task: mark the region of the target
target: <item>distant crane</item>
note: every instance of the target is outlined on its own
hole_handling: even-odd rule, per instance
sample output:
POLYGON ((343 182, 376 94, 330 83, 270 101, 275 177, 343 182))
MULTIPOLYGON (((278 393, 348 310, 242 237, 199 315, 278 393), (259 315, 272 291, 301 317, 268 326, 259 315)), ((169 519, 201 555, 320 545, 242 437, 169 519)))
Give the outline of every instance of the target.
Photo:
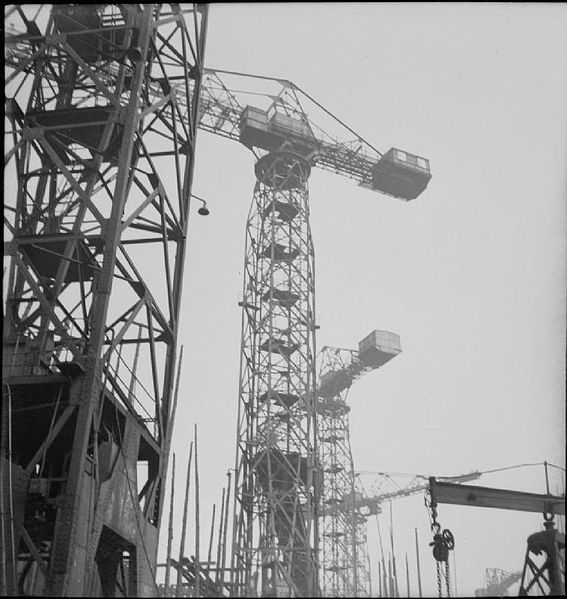
POLYGON ((361 496, 356 479, 350 443, 349 406, 346 399, 353 382, 365 374, 384 365, 401 352, 399 335, 385 331, 373 331, 359 343, 359 351, 328 347, 321 348, 317 392, 318 398, 318 463, 322 478, 321 506, 319 512, 320 555, 321 571, 320 575, 322 595, 332 597, 361 597, 370 596, 370 577, 366 544, 366 518, 354 506, 351 498, 361 496))
MULTIPOLYGON (((345 399, 354 381, 370 371, 382 367, 402 351, 399 336, 387 331, 373 331, 360 342, 358 351, 329 347, 322 348, 320 355, 320 371, 317 390, 318 398, 318 453, 319 467, 322 474, 322 488, 320 518, 321 591, 323 596, 342 597, 361 597, 370 596, 370 574, 368 565, 367 534, 367 522, 368 516, 380 513, 382 502, 424 491, 428 488, 428 477, 416 474, 409 483, 393 491, 385 492, 382 484, 393 479, 385 473, 372 473, 370 481, 364 476, 355 472, 350 444, 349 407, 345 399)), ((446 481, 463 482, 477 479, 481 474, 476 472, 465 475, 441 478, 446 481)))
MULTIPOLYGON (((383 489, 387 481, 392 481, 396 474, 380 472, 373 473, 369 472, 363 473, 356 473, 361 484, 364 494, 355 501, 355 507, 367 510, 369 514, 380 513, 380 504, 390 500, 425 492, 429 489, 429 476, 418 474, 414 474, 409 482, 402 487, 396 482, 397 489, 387 491, 383 489)), ((481 472, 474 471, 466 474, 453 476, 436 477, 437 481, 460 484, 481 478, 481 472)))
POLYGON ((475 590, 475 597, 503 597, 508 596, 508 588, 520 580, 522 576, 522 572, 509 572, 496 568, 487 568, 485 574, 485 584, 484 588, 475 590))

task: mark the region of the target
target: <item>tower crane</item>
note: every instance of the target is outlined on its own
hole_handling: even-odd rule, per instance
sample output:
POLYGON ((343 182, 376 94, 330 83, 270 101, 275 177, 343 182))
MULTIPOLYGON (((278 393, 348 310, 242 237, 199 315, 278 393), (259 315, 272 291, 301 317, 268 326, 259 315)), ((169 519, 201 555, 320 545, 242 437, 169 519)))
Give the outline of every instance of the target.
POLYGON ((196 4, 21 4, 6 7, 6 66, 4 250, 5 255, 0 500, 2 522, 0 595, 57 596, 154 596, 157 547, 173 418, 178 329, 208 9, 196 4))
POLYGON ((240 371, 232 577, 233 594, 310 596, 319 593, 317 566, 318 526, 317 413, 316 398, 314 252, 309 221, 308 181, 313 166, 355 179, 361 186, 408 201, 415 198, 425 189, 431 177, 428 160, 396 149, 382 154, 290 81, 209 70, 203 84, 201 128, 242 143, 254 153, 256 182, 252 204, 247 222, 242 309, 241 366, 240 371))
POLYGON ((356 481, 349 434, 349 408, 346 399, 353 382, 365 374, 383 366, 401 352, 399 335, 385 331, 373 331, 360 342, 358 351, 324 346, 321 351, 317 394, 319 399, 317 408, 318 442, 318 463, 322 476, 321 506, 319 511, 320 565, 321 569, 320 578, 322 595, 333 597, 359 597, 370 596, 370 577, 366 541, 366 520, 348 499, 361 495, 356 481))
MULTIPOLYGON (((319 591, 317 565, 318 538, 317 403, 316 393, 314 252, 309 220, 308 181, 313 166, 354 179, 362 187, 406 201, 412 200, 425 190, 431 177, 428 159, 394 148, 382 154, 296 85, 287 80, 210 69, 203 72, 196 60, 187 60, 185 69, 174 75, 164 74, 165 65, 181 59, 165 35, 147 48, 159 67, 136 74, 108 60, 97 66, 98 79, 91 83, 92 66, 81 57, 81 40, 74 47, 60 41, 70 34, 61 29, 62 37, 36 36, 33 28, 22 38, 15 39, 6 61, 22 73, 42 64, 42 86, 47 90, 65 68, 53 69, 39 60, 45 48, 57 48, 59 53, 73 58, 85 74, 80 83, 105 99, 108 81, 119 81, 120 89, 112 101, 114 130, 105 126, 107 115, 96 103, 92 108, 90 131, 101 130, 101 141, 90 139, 86 128, 68 119, 57 134, 50 132, 50 121, 37 116, 30 120, 37 131, 46 131, 52 147, 47 151, 67 179, 74 176, 65 163, 77 159, 75 150, 58 149, 66 144, 91 149, 113 146, 115 161, 121 140, 130 140, 127 154, 119 153, 122 166, 127 156, 145 154, 152 160, 163 155, 159 142, 152 146, 132 142, 132 130, 122 126, 123 103, 139 91, 138 107, 148 124, 145 131, 152 134, 158 118, 169 105, 170 130, 162 134, 171 142, 178 160, 193 156, 195 126, 249 147, 256 159, 254 196, 247 221, 242 306, 242 325, 231 586, 233 595, 316 595, 319 591), (160 61, 159 49, 163 48, 169 59, 160 61), (199 95, 199 107, 192 97, 199 95)), ((148 192, 137 208, 125 213, 124 223, 150 234, 167 229, 161 239, 179 239, 185 230, 171 223, 169 199, 152 165, 147 176, 125 168, 120 190, 139 189, 148 192), (141 216, 144 208, 156 209, 162 220, 155 225, 141 216), (138 179, 148 177, 151 189, 138 179)), ((116 203, 110 219, 98 213, 80 183, 75 183, 70 194, 63 194, 64 201, 91 211, 100 222, 111 222, 108 230, 118 227, 124 209, 116 203)), ((121 317, 130 326, 149 297, 142 287, 131 286, 139 292, 139 302, 121 317)), ((107 194, 107 188, 90 169, 91 188, 107 194)), ((113 350, 124 345, 121 329, 108 343, 113 350)), ((129 54, 135 59, 139 55, 135 29, 129 54)), ((139 330, 150 340, 157 338, 153 325, 139 330)), ((75 80, 68 72, 61 84, 67 93, 75 80)), ((65 260, 82 257, 66 244, 65 260)), ((165 319, 158 309, 149 311, 165 329, 165 319)), ((176 178, 185 185, 183 199, 187 199, 189 174, 176 178)), ((193 52, 195 44, 188 40, 180 42, 184 52, 193 52)), ((14 117, 15 126, 27 122, 16 109, 14 117)), ((74 17, 64 24, 73 34, 74 17)), ((157 339, 170 338, 160 328, 157 339)), ((40 178, 42 194, 47 182, 40 178)), ((173 271, 179 275, 181 263, 173 271)))

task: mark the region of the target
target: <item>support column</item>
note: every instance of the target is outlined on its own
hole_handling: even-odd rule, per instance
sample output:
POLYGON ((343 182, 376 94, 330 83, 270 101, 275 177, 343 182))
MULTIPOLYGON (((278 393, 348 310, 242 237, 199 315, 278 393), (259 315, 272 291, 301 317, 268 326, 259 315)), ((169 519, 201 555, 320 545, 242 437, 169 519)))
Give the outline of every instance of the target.
POLYGON ((234 593, 241 596, 314 596, 318 595, 316 562, 317 536, 315 468, 316 442, 315 417, 315 331, 314 254, 310 228, 307 184, 310 171, 309 162, 302 156, 289 151, 269 153, 256 164, 257 181, 246 230, 246 248, 244 276, 236 477, 234 548, 232 569, 234 593))

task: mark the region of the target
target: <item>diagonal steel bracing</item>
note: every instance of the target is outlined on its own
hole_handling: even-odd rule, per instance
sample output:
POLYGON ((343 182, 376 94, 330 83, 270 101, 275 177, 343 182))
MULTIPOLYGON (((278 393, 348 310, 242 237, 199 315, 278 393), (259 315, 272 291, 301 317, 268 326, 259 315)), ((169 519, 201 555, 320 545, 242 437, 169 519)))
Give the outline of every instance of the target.
POLYGON ((315 560, 316 538, 316 486, 314 477, 315 441, 314 402, 315 358, 314 256, 308 217, 307 187, 310 165, 301 155, 286 150, 265 155, 256 165, 257 181, 247 226, 244 291, 236 486, 236 505, 232 573, 234 594, 272 596, 282 592, 296 596, 314 596, 317 588, 315 560))
POLYGON ((155 595, 154 575, 171 425, 171 409, 182 283, 207 16, 205 5, 73 5, 19 5, 8 11, 6 96, 8 131, 6 150, 5 254, 6 298, 4 328, 2 471, 2 504, 12 507, 3 513, 2 566, 10 565, 2 582, 4 594, 61 595, 155 595))

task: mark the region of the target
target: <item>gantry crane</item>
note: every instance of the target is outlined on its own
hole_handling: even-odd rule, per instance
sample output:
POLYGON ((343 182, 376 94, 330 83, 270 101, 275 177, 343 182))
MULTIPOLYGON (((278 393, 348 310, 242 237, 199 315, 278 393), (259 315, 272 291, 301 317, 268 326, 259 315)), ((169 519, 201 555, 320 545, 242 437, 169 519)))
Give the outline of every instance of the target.
MULTIPOLYGON (((157 102, 159 109, 170 101, 178 111, 173 110, 170 118, 183 127, 183 108, 194 114, 188 90, 201 91, 198 127, 238 142, 250 149, 256 158, 254 196, 247 222, 242 307, 242 328, 231 584, 233 595, 272 594, 312 595, 318 593, 317 554, 318 472, 316 466, 316 405, 314 253, 309 222, 308 179, 313 166, 355 179, 362 187, 405 200, 413 200, 426 188, 431 176, 427 159, 394 148, 383 155, 290 81, 209 69, 201 81, 194 63, 189 60, 187 72, 176 78, 146 73, 143 101, 157 102), (200 85, 191 85, 192 75, 200 85)), ((8 59, 17 68, 34 62, 35 45, 15 45, 8 59)), ((192 139, 173 128, 165 136, 173 138, 177 156, 192 155, 192 139)), ((125 90, 139 80, 123 76, 115 64, 105 66, 106 77, 118 77, 125 90)), ((153 203, 162 189, 158 186, 151 189, 145 204, 131 214, 128 224, 140 219, 140 211, 153 203)), ((136 318, 132 310, 123 316, 131 323, 136 318)), ((93 86, 104 95, 104 80, 93 86)), ((150 108, 143 114, 152 121, 154 116, 150 108)), ((174 62, 181 57, 168 47, 174 62)), ((150 224, 137 223, 138 227, 153 230, 150 224)), ((44 69, 47 84, 50 80, 50 69, 44 69)), ((164 47, 169 41, 165 35, 159 42, 164 47)), ((159 143, 151 154, 160 154, 159 143)), ((151 54, 159 63, 159 51, 151 54)), ((190 119, 186 129, 193 133, 190 119)), ((194 46, 186 42, 184 51, 194 46)), ((168 225, 167 214, 161 219, 168 225)))
MULTIPOLYGON (((448 553, 454 546, 453 534, 446 528, 441 534, 441 527, 437 519, 437 507, 439 503, 467 506, 512 510, 543 514, 544 530, 531 534, 527 540, 527 550, 521 577, 519 596, 542 595, 563 596, 565 592, 565 535, 555 529, 554 516, 565 514, 565 497, 556 496, 549 494, 540 494, 504 489, 466 485, 459 485, 429 477, 428 493, 430 497, 429 504, 432 516, 433 545, 433 555, 437 563, 438 573, 440 563, 448 564, 448 553)), ((441 580, 438 574, 439 586, 439 596, 442 596, 441 580)), ((447 587, 449 578, 446 574, 447 587)))
POLYGON ((178 328, 208 8, 193 4, 23 4, 6 8, 5 241, 1 471, 1 595, 51 596, 156 596, 155 572, 168 452, 172 429, 178 328))
POLYGON ((385 331, 373 331, 360 342, 358 351, 324 346, 321 351, 317 393, 319 399, 317 408, 318 442, 318 463, 322 476, 321 506, 319 511, 320 565, 321 595, 331 597, 361 597, 370 596, 370 577, 366 541, 366 519, 352 500, 362 496, 356 479, 350 442, 349 412, 350 408, 346 401, 348 393, 354 381, 369 372, 381 367, 401 352, 399 335, 385 331))

